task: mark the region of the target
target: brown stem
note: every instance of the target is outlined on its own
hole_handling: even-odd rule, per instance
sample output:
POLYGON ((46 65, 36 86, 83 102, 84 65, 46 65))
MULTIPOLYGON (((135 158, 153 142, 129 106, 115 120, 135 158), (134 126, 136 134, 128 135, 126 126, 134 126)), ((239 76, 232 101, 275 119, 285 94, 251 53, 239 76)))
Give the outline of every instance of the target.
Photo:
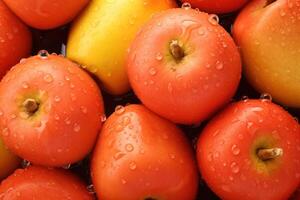
POLYGON ((178 40, 172 40, 169 46, 169 49, 171 54, 176 61, 178 61, 182 60, 182 59, 185 55, 183 50, 181 46, 179 44, 178 40))
POLYGON ((270 148, 266 149, 259 149, 257 153, 258 157, 262 160, 264 161, 276 158, 283 155, 283 149, 281 148, 270 148))
POLYGON ((38 110, 39 106, 38 102, 35 99, 29 98, 27 99, 23 102, 23 105, 25 109, 26 113, 28 113, 30 115, 34 114, 37 110, 38 110))

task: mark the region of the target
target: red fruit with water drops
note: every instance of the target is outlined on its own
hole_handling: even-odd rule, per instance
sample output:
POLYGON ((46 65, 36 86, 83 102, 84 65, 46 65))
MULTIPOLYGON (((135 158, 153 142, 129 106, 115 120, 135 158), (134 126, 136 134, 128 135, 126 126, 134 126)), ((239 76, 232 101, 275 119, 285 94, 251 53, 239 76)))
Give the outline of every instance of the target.
POLYGON ((3 0, 12 11, 24 21, 28 25, 38 29, 51 29, 65 24, 71 21, 84 7, 90 0, 3 0))
POLYGON ((25 169, 20 169, 16 170, 13 174, 3 181, 0 186, 0 200, 31 200, 35 199, 40 200, 65 200, 69 199, 76 200, 91 200, 95 199, 87 190, 83 182, 69 172, 65 170, 59 169, 53 169, 34 166, 31 166, 25 169))
POLYGON ((210 122, 200 135, 197 146, 197 155, 199 167, 202 175, 204 179, 213 191, 222 199, 265 200, 280 200, 287 199, 296 189, 300 183, 300 127, 297 121, 286 111, 282 108, 268 100, 246 100, 230 105, 210 122))
POLYGON ((180 0, 183 2, 187 2, 191 4, 193 6, 191 7, 197 8, 202 11, 204 11, 210 13, 227 13, 235 11, 239 9, 249 1, 250 0, 180 0))
POLYGON ((191 200, 195 199, 197 191, 198 179, 197 167, 192 149, 184 135, 175 125, 153 113, 141 105, 131 105, 126 107, 118 106, 115 111, 107 120, 104 125, 97 142, 93 155, 91 167, 92 177, 96 192, 99 199, 106 200, 158 200, 162 199, 175 200, 191 200))
POLYGON ((127 61, 127 71, 131 85, 135 93, 145 106, 160 115, 176 123, 189 124, 198 123, 207 118, 229 101, 234 94, 239 83, 241 75, 241 61, 237 48, 229 34, 218 24, 218 19, 216 15, 210 15, 190 9, 182 9, 178 8, 162 12, 151 19, 148 23, 139 33, 136 37, 130 49, 127 61))
POLYGON ((2 114, 0 120, 1 135, 6 146, 13 152, 23 158, 39 165, 56 166, 66 165, 80 160, 92 149, 98 132, 101 127, 101 117, 104 111, 102 97, 100 91, 94 81, 81 69, 74 63, 60 56, 54 55, 50 55, 46 52, 42 51, 39 55, 31 57, 25 60, 13 67, 2 80, 0 84, 0 110, 2 114))
POLYGON ((15 16, 3 2, 4 1, 0 0, 0 80, 4 76, 7 71, 14 65, 19 62, 21 58, 26 57, 30 54, 31 44, 31 34, 27 27, 15 16))

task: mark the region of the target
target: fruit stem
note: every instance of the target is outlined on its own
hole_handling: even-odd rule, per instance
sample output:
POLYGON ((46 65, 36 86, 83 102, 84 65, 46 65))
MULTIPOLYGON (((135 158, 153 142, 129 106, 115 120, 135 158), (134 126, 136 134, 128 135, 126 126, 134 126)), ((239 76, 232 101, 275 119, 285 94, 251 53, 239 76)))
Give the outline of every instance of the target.
POLYGON ((182 48, 179 44, 178 40, 173 40, 170 42, 169 49, 171 54, 176 61, 181 61, 184 56, 185 56, 184 52, 182 48))
POLYGON ((283 149, 281 148, 270 148, 266 149, 259 149, 257 153, 258 157, 262 160, 264 161, 276 158, 283 155, 283 149))
POLYGON ((38 110, 39 106, 38 102, 35 99, 30 98, 26 99, 23 103, 23 105, 25 109, 26 113, 29 113, 27 114, 32 115, 38 110))

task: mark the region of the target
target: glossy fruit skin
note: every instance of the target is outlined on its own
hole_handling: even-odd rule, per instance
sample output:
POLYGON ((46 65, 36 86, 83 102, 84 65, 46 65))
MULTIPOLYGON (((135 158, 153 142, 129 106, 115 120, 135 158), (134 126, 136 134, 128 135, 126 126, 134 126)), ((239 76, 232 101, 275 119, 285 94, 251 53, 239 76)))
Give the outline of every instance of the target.
POLYGON ((14 65, 19 62, 21 58, 26 57, 30 54, 31 46, 31 34, 28 28, 15 16, 3 2, 4 1, 0 0, 0 80, 4 76, 7 71, 14 65))
POLYGON ((288 106, 300 108, 300 50, 298 50, 300 45, 300 0, 278 0, 267 6, 265 0, 252 0, 241 12, 234 23, 233 30, 233 35, 235 40, 239 46, 243 58, 244 66, 244 73, 248 80, 258 91, 271 94, 275 101, 288 106))
POLYGON ((23 158, 36 164, 50 166, 60 166, 69 164, 81 160, 86 154, 90 152, 95 142, 98 132, 102 126, 101 117, 104 113, 103 102, 100 91, 94 81, 79 66, 65 58, 55 55, 49 55, 45 56, 37 55, 29 58, 16 65, 3 79, 0 84, 0 110, 2 114, 0 118, 1 135, 6 146, 13 152, 23 158), (39 110, 32 116, 28 118, 24 115, 22 103, 29 98, 35 99, 39 104, 39 110))
POLYGON ((183 0, 185 1, 182 0, 182 2, 187 2, 191 4, 193 8, 199 8, 200 11, 204 11, 210 13, 215 13, 219 14, 228 13, 235 11, 239 9, 249 1, 250 0, 183 0))
POLYGON ((188 143, 182 132, 174 125, 153 113, 141 105, 131 105, 117 109, 107 120, 100 134, 96 147, 94 151, 91 165, 92 179, 98 197, 103 200, 138 200, 148 198, 175 200, 180 199, 190 200, 195 199, 197 191, 198 179, 197 167, 191 147, 188 143))
POLYGON ((261 200, 265 199, 272 200, 277 200, 288 199, 300 182, 300 159, 299 155, 300 137, 300 127, 296 120, 287 112, 282 108, 275 104, 267 100, 248 100, 232 104, 213 119, 202 132, 197 144, 197 156, 199 168, 203 178, 214 192, 222 199, 230 199, 261 200), (271 161, 262 162, 256 155, 257 148, 272 148, 278 147, 283 149, 283 155, 271 161))
POLYGON ((31 200, 35 199, 52 200, 64 200, 68 199, 77 200, 91 200, 95 199, 92 194, 87 191, 86 187, 82 181, 78 178, 66 170, 49 168, 45 168, 36 166, 31 166, 25 169, 20 169, 16 170, 13 174, 3 181, 0 186, 0 200, 31 200))
POLYGON ((217 110, 229 101, 234 94, 239 83, 241 75, 241 62, 238 50, 229 34, 210 16, 206 13, 198 12, 192 9, 182 9, 178 8, 162 12, 151 19, 144 27, 136 37, 130 48, 127 61, 127 71, 130 83, 136 95, 143 103, 147 107, 154 112, 176 123, 189 124, 198 123, 212 115, 217 110), (177 64, 170 54, 168 47, 169 43, 175 39, 179 40, 183 44, 183 48, 186 53, 185 57, 177 64))
POLYGON ((12 11, 21 19, 27 24, 32 27, 39 29, 52 29, 60 26, 65 24, 69 22, 88 4, 89 0, 62 0, 64 1, 58 0, 3 0, 12 11))
POLYGON ((137 0, 133 1, 123 0, 108 1, 98 0, 93 0, 74 24, 70 31, 67 46, 67 57, 87 67, 88 70, 97 76, 105 90, 114 95, 119 95, 128 92, 130 88, 125 68, 125 62, 127 50, 139 29, 152 15, 160 11, 168 9, 176 6, 175 1, 171 0, 156 1, 150 0, 137 0))
POLYGON ((0 139, 0 181, 5 178, 9 175, 20 165, 20 161, 21 161, 18 157, 10 152, 4 145, 1 138, 0 139))

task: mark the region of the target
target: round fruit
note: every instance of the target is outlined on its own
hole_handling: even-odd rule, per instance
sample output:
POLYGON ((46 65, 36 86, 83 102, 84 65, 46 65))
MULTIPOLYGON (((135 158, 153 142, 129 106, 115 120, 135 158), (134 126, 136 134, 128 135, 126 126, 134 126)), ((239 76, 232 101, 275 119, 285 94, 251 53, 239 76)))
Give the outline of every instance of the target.
POLYGON ((277 200, 288 199, 291 194, 295 191, 300 182, 300 127, 297 121, 285 110, 269 101, 270 100, 247 100, 232 104, 211 121, 203 131, 200 136, 197 146, 197 157, 200 170, 203 177, 213 191, 222 199, 265 200, 277 200))
POLYGON ((4 178, 11 174, 19 165, 20 163, 20 159, 9 151, 4 145, 1 138, 0 139, 0 181, 4 178))
POLYGON ((241 8, 249 0, 185 0, 181 0, 181 1, 190 3, 193 7, 198 8, 202 11, 205 11, 209 13, 227 13, 235 11, 241 8))
POLYGON ((241 61, 237 48, 229 34, 218 24, 218 18, 214 15, 210 15, 190 9, 182 9, 178 8, 162 12, 151 19, 148 24, 144 27, 136 37, 130 49, 127 61, 127 71, 131 85, 135 93, 145 106, 156 113, 174 122, 186 124, 198 123, 207 118, 229 101, 234 94, 238 85, 241 74, 241 61))
POLYGON ((181 199, 187 200, 191 200, 195 199, 197 191, 198 179, 197 167, 192 149, 181 131, 175 125, 147 110, 144 106, 138 105, 132 105, 125 107, 117 106, 115 111, 108 119, 105 123, 101 132, 93 155, 91 168, 92 174, 92 178, 98 197, 103 200, 158 200, 162 199, 175 200, 181 199))
POLYGON ((42 51, 39 55, 23 60, 9 71, 0 84, 0 122, 1 134, 5 144, 13 152, 23 158, 39 165, 56 166, 66 165, 80 160, 92 149, 98 132, 101 127, 101 117, 103 114, 103 103, 101 94, 94 81, 78 66, 65 58, 55 55, 48 55, 47 52, 42 51))
POLYGON ((253 0, 241 11, 234 24, 233 29, 234 39, 241 48, 240 49, 243 59, 245 75, 249 81, 259 92, 271 94, 274 100, 288 106, 300 108, 300 31, 300 0, 253 0))
POLYGON ((0 80, 4 76, 7 71, 14 65, 19 62, 21 58, 28 56, 30 54, 31 44, 31 34, 26 26, 13 14, 3 2, 4 1, 0 0, 0 80))
POLYGON ((34 166, 30 166, 29 168, 16 170, 13 174, 3 181, 0 186, 0 200, 31 200, 35 199, 46 200, 64 200, 68 199, 77 200, 92 200, 95 198, 87 190, 84 184, 76 177, 66 170, 45 168, 34 166))
POLYGON ((71 21, 84 7, 90 0, 29 0, 3 0, 13 12, 23 20, 28 25, 38 29, 52 29, 67 23, 71 21))

